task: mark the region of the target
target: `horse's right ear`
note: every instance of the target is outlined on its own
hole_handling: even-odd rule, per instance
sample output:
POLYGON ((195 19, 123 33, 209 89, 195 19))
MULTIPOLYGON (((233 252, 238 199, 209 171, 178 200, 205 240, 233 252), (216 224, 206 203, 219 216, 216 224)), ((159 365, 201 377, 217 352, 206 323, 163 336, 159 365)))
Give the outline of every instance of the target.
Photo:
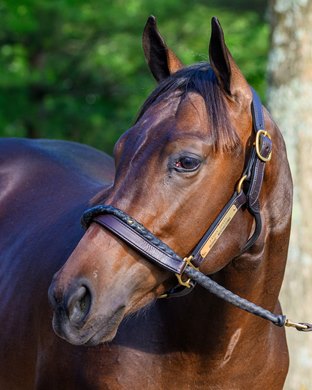
POLYGON ((158 31, 156 22, 156 18, 154 16, 150 16, 147 21, 144 30, 142 40, 143 48, 146 60, 153 75, 158 82, 163 80, 183 67, 181 62, 171 49, 168 48, 163 39, 158 31))

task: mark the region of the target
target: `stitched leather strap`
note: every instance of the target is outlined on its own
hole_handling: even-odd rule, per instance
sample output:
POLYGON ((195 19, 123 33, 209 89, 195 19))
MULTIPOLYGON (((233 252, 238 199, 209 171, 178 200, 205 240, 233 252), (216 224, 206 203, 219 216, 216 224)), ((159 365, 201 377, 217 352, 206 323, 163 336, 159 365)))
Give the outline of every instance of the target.
MULTIPOLYGON (((129 245, 139 252, 145 257, 155 262, 162 267, 170 271, 181 275, 185 267, 185 264, 181 258, 175 254, 175 256, 165 252, 165 250, 160 248, 158 240, 149 240, 124 222, 113 215, 105 214, 94 217, 93 221, 96 222, 109 230, 119 237, 129 245)), ((150 231, 149 235, 156 238, 150 231)))
POLYGON ((254 88, 250 87, 252 94, 252 106, 251 108, 253 120, 253 125, 255 132, 256 132, 265 128, 264 116, 263 113, 262 104, 260 99, 254 88))

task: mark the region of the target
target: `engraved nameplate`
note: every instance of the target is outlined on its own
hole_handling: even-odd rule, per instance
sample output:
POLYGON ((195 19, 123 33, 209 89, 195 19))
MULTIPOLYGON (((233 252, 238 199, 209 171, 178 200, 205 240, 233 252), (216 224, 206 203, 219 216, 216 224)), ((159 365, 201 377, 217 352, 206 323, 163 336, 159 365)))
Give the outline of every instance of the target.
POLYGON ((219 222, 215 229, 207 240, 203 246, 200 251, 200 255, 204 258, 205 258, 218 239, 231 221, 235 215, 238 210, 236 206, 233 204, 230 208, 219 222))

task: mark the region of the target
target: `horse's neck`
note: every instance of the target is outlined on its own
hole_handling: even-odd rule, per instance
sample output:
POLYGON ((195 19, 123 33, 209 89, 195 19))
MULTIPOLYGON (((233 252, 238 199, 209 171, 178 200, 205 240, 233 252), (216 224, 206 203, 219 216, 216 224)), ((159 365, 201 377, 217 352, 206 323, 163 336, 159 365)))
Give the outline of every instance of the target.
MULTIPOLYGON (((166 337, 167 348, 175 350, 179 349, 191 351, 205 355, 209 355, 209 360, 221 362, 227 361, 233 352, 247 356, 251 353, 256 355, 258 347, 262 348, 264 343, 270 343, 270 330, 274 325, 249 313, 243 311, 217 298, 198 286, 191 294, 184 298, 173 299, 167 302, 160 302, 157 310, 161 317, 162 329, 163 334, 160 338, 166 337), (252 337, 256 337, 258 345, 248 342, 252 337)), ((215 276, 215 280, 230 290, 272 311, 279 312, 278 296, 283 274, 283 266, 275 266, 275 263, 284 263, 284 255, 272 243, 271 250, 265 247, 262 259, 253 259, 247 254, 238 258, 215 276)))

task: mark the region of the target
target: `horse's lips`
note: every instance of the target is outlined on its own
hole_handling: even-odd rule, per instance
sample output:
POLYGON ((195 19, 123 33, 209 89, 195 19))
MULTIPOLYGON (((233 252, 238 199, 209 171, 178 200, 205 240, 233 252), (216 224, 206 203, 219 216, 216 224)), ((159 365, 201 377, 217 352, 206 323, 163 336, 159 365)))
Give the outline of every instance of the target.
POLYGON ((106 342, 112 341, 116 334, 119 326, 121 322, 124 317, 125 311, 125 307, 121 305, 111 316, 103 318, 95 323, 91 324, 87 321, 84 326, 80 329, 73 327, 68 320, 66 321, 60 321, 54 313, 53 320, 53 328, 55 333, 61 338, 74 345, 78 345, 93 346, 106 342))

